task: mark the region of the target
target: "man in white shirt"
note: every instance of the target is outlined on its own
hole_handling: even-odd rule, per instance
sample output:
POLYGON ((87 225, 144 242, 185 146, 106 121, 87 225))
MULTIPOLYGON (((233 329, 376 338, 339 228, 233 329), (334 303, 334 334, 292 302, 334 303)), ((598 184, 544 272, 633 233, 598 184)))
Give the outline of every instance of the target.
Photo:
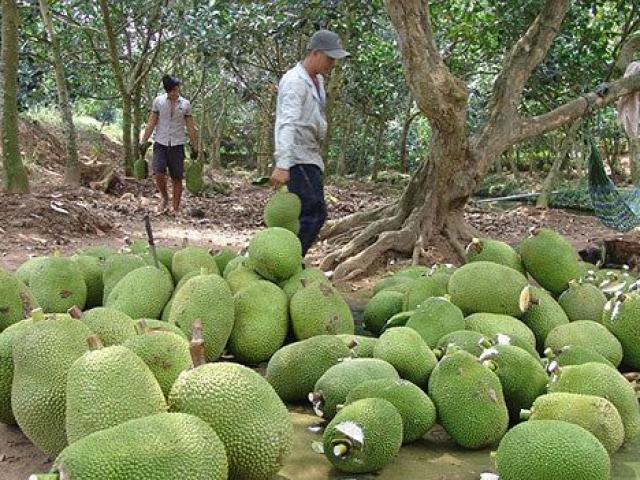
POLYGON ((305 59, 287 72, 280 81, 278 94, 275 129, 275 155, 276 166, 271 177, 271 182, 276 188, 287 183, 289 191, 298 195, 301 201, 300 229, 298 235, 305 255, 318 236, 319 232, 327 217, 322 178, 324 166, 321 154, 321 144, 325 136, 327 128, 325 113, 326 96, 323 76, 328 75, 334 67, 336 59, 341 59, 350 55, 342 47, 338 35, 327 30, 319 30, 311 37, 305 59))
POLYGON ((152 110, 149 116, 146 127, 141 139, 142 144, 147 142, 155 128, 152 169, 158 190, 161 196, 161 202, 158 209, 158 213, 166 212, 168 204, 167 180, 166 173, 168 169, 172 182, 172 210, 175 215, 179 212, 183 186, 182 182, 184 174, 184 162, 185 126, 191 142, 191 158, 197 157, 197 132, 192 115, 190 102, 180 95, 180 80, 173 75, 164 75, 162 81, 166 93, 155 98, 152 105, 152 110))

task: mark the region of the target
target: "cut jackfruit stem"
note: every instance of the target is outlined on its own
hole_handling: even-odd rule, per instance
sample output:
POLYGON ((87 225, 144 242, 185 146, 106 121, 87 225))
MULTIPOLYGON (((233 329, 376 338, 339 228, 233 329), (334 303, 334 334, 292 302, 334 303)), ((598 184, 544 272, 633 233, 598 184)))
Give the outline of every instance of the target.
POLYGON ((60 480, 60 476, 58 474, 52 473, 54 474, 51 473, 47 474, 33 474, 28 477, 28 480, 60 480))
POLYGON ((136 326, 136 330, 138 334, 143 334, 148 332, 148 327, 146 322, 144 319, 140 319, 137 323, 136 326))
POLYGON ((74 305, 74 306, 68 309, 67 312, 71 317, 77 320, 81 319, 83 314, 81 310, 78 306, 74 305))
POLYGON ((530 288, 531 287, 528 286, 524 287, 520 294, 519 301, 519 308, 522 313, 526 312, 531 304, 531 299, 530 288))
POLYGON ((497 366, 494 361, 488 360, 486 360, 482 362, 482 365, 492 371, 493 371, 497 370, 497 366))
POLYGON ((33 321, 41 321, 45 319, 45 315, 41 307, 37 309, 33 309, 31 313, 31 317, 33 321))
POLYGON ((553 360, 555 357, 556 359, 556 354, 552 348, 551 347, 547 347, 544 351, 543 353, 548 359, 553 360))
POLYGON ((104 346, 99 336, 95 335, 89 335, 86 340, 90 350, 99 350, 103 348, 104 346))
POLYGON ((525 421, 530 419, 532 413, 531 410, 525 409, 521 409, 519 416, 520 420, 521 420, 525 421))
POLYGON ((194 368, 206 363, 205 355, 204 350, 204 341, 202 335, 202 321, 198 319, 194 322, 192 332, 192 338, 190 344, 190 352, 194 366, 194 368))
POLYGON ((332 450, 335 457, 342 458, 346 457, 350 453, 351 447, 350 443, 344 440, 340 440, 335 443, 332 450))
POLYGON ((444 353, 443 349, 441 348, 436 348, 433 350, 434 356, 435 354, 436 359, 440 360, 442 357, 444 353))

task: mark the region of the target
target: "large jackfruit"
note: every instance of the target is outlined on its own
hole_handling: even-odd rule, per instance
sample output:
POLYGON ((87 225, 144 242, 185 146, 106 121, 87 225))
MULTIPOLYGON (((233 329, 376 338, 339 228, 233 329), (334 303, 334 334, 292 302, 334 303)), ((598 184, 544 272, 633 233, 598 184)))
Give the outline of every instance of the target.
POLYGON ((46 256, 37 256, 35 257, 31 257, 24 262, 15 272, 16 277, 21 281, 27 286, 29 286, 30 279, 34 272, 36 272, 48 257, 46 256))
POLYGON ((402 419, 396 408, 388 401, 382 398, 364 398, 344 407, 327 426, 323 435, 324 454, 336 469, 350 473, 367 473, 379 470, 392 461, 399 451, 402 444, 402 419))
POLYGON ((374 287, 374 294, 377 294, 385 290, 393 289, 393 291, 400 291, 392 287, 398 287, 403 284, 405 286, 401 288, 408 288, 408 285, 412 283, 416 278, 406 275, 401 275, 395 274, 384 278, 378 281, 374 287))
POLYGON ((264 209, 264 219, 267 227, 280 227, 285 228, 297 235, 299 227, 299 219, 301 211, 301 203, 300 198, 296 194, 288 192, 286 187, 281 187, 267 202, 264 209))
POLYGON ((416 309, 407 322, 406 326, 418 332, 430 348, 435 348, 440 338, 450 333, 460 330, 464 330, 465 326, 464 316, 462 312, 459 308, 444 297, 433 297, 426 300, 416 309))
POLYGON ((556 361, 558 366, 577 365, 592 362, 602 363, 616 369, 616 366, 600 354, 590 348, 577 345, 568 345, 556 350, 549 348, 543 352, 549 361, 556 361))
POLYGON ((602 321, 605 326, 614 334, 622 346, 623 350, 623 361, 625 365, 636 370, 640 370, 640 322, 637 321, 640 316, 640 294, 636 292, 627 294, 620 295, 609 301, 606 305, 602 321))
POLYGON ((104 262, 108 257, 112 255, 117 253, 115 249, 111 247, 104 245, 96 245, 80 248, 75 251, 75 255, 82 255, 91 256, 95 257, 104 262))
POLYGON ((623 350, 622 346, 615 336, 604 326, 600 323, 584 320, 586 321, 577 321, 557 327, 549 333, 545 342, 545 346, 554 350, 558 350, 565 346, 570 345, 581 346, 598 352, 617 367, 621 363, 623 356, 623 350))
POLYGON ((120 253, 109 256, 106 260, 103 271, 103 282, 104 288, 103 297, 103 301, 107 300, 112 290, 119 281, 130 272, 138 268, 146 266, 147 264, 141 256, 131 254, 120 253))
POLYGON ((172 261, 171 269, 175 282, 179 282, 183 276, 192 271, 202 273, 203 269, 205 273, 219 275, 220 273, 215 258, 206 248, 197 246, 187 246, 175 252, 172 261))
POLYGON ((556 327, 569 323, 569 318, 563 309, 553 297, 544 289, 537 287, 530 287, 530 302, 526 311, 520 319, 524 323, 528 326, 535 335, 537 348, 541 351, 544 349, 544 342, 549 333, 556 327))
POLYGON ((80 320, 95 334, 99 337, 104 346, 120 345, 127 339, 136 335, 135 325, 133 319, 126 314, 116 309, 102 307, 98 307, 82 313, 80 320))
POLYGON ((466 351, 476 357, 480 356, 484 349, 483 344, 485 341, 485 336, 481 333, 469 330, 457 330, 440 338, 434 350, 436 357, 441 358, 450 346, 466 351))
POLYGON ((205 187, 205 181, 203 175, 203 171, 204 163, 199 161, 190 161, 185 168, 185 184, 188 191, 193 195, 197 196, 201 194, 205 187))
POLYGON ((523 274, 526 274, 520 255, 508 244, 499 240, 474 238, 467 246, 465 252, 465 259, 467 263, 478 261, 487 261, 497 263, 511 268, 518 271, 523 274))
POLYGON ((233 250, 228 247, 223 248, 214 255, 214 258, 218 267, 219 272, 222 274, 224 271, 228 263, 233 259, 237 257, 237 253, 233 250))
POLYGON ((352 350, 354 358, 373 358, 373 349, 374 349, 378 339, 374 337, 360 335, 340 334, 336 336, 352 350))
POLYGON ((15 424, 15 419, 11 407, 11 392, 14 373, 14 364, 12 354, 14 340, 24 334, 32 323, 32 319, 25 319, 10 326, 0 333, 0 423, 11 425, 15 424))
POLYGON ((387 290, 383 290, 371 298, 367 304, 364 311, 364 324, 367 329, 376 336, 380 335, 387 321, 394 315, 402 311, 403 307, 404 297, 403 293, 387 290))
POLYGON ((425 275, 414 280, 406 287, 406 291, 404 292, 404 301, 402 306, 402 310, 407 311, 415 310, 426 300, 433 297, 444 296, 447 292, 445 283, 444 288, 439 277, 435 276, 425 275))
POLYGON ((82 274, 87 288, 87 296, 85 304, 85 309, 93 308, 103 304, 103 294, 104 290, 103 277, 104 262, 96 257, 85 255, 75 255, 70 257, 75 263, 82 274))
POLYGON ((231 291, 235 294, 241 290, 256 282, 263 280, 262 277, 253 270, 243 265, 230 272, 226 279, 231 291))
POLYGON ((299 341, 316 335, 331 334, 353 334, 355 326, 351 310, 341 294, 329 284, 322 282, 309 284, 293 296, 290 303, 290 309, 291 321, 294 333, 299 341))
POLYGON ((37 302, 30 291, 16 276, 9 272, 0 268, 0 333, 11 325, 29 317, 32 310, 38 307, 37 302))
POLYGON ((601 323, 605 305, 607 300, 603 292, 597 286, 587 283, 580 283, 573 280, 569 282, 569 287, 558 297, 558 302, 566 313, 570 321, 575 321, 588 320, 601 323))
POLYGON ((141 320, 144 320, 145 324, 145 331, 156 332, 171 332, 184 339, 189 341, 189 338, 181 328, 175 324, 165 321, 154 319, 138 319, 138 325, 141 320))
POLYGON ((478 332, 488 337, 492 337, 501 334, 507 335, 513 339, 517 338, 526 345, 525 349, 535 354, 536 339, 532 331, 522 322, 516 318, 504 315, 485 313, 476 313, 465 318, 465 323, 466 329, 478 332))
POLYGON ((318 268, 310 267, 300 271, 284 282, 279 285, 287 295, 289 302, 293 296, 306 285, 310 285, 311 283, 322 282, 330 285, 330 282, 323 271, 318 268))
POLYGON ((111 292, 105 303, 105 307, 121 311, 135 320, 142 318, 160 318, 161 314, 173 291, 173 285, 170 279, 162 269, 151 266, 146 266, 130 272, 118 282, 111 292))
POLYGON ((289 230, 279 227, 273 227, 258 232, 251 238, 248 249, 251 266, 264 278, 275 283, 284 282, 301 270, 302 262, 302 249, 300 241, 296 235, 289 230))
POLYGON ((87 296, 87 287, 83 275, 75 263, 68 258, 54 256, 46 259, 40 266, 37 271, 30 279, 30 289, 39 305, 45 313, 64 313, 73 306, 84 308, 87 296))

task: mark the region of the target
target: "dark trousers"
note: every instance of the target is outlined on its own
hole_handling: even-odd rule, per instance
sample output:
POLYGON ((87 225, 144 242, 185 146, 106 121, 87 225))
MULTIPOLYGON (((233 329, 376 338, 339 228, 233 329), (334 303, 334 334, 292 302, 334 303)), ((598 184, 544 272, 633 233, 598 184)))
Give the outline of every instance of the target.
POLYGON ((298 164, 289 169, 290 176, 288 187, 289 191, 298 195, 301 201, 300 229, 298 235, 302 245, 302 252, 304 256, 315 241, 327 217, 327 209, 325 204, 322 173, 321 169, 317 165, 303 164, 298 164))

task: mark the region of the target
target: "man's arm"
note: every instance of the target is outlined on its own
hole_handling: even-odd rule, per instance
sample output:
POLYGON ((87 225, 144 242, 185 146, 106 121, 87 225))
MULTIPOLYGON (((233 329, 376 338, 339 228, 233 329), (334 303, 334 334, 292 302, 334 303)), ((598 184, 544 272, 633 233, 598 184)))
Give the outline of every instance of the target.
POLYGON ((158 121, 158 116, 159 116, 158 112, 152 111, 149 115, 145 129, 145 130, 141 138, 140 143, 143 144, 147 142, 154 130, 157 125, 158 121))
POLYGON ((192 150, 197 150, 198 144, 197 129, 192 115, 187 115, 189 116, 185 116, 185 121, 189 138, 192 150))

